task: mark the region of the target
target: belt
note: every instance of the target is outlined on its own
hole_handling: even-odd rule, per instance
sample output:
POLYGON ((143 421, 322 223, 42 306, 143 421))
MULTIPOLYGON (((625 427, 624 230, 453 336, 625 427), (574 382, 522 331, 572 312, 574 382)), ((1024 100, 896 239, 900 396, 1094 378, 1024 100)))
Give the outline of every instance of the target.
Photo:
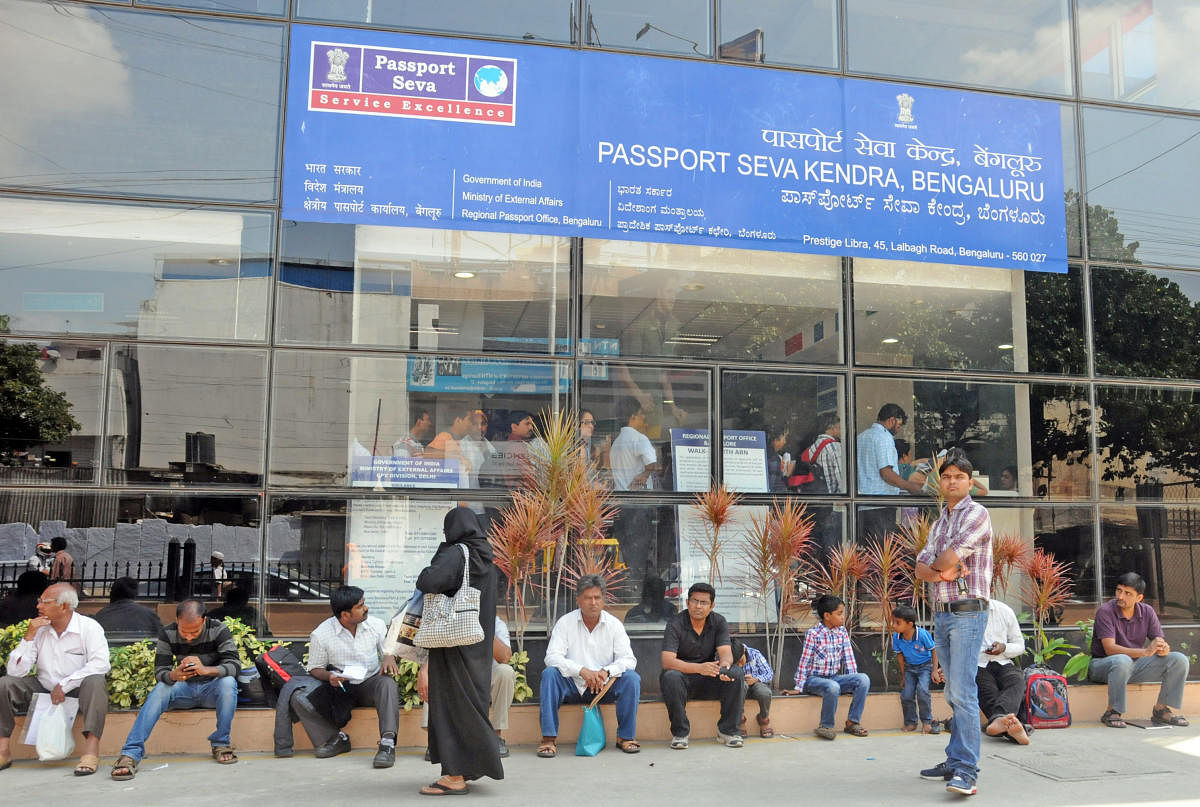
POLYGON ((988 608, 988 599, 978 597, 958 600, 945 603, 939 603, 935 604, 935 611, 940 612, 949 612, 953 613, 986 611, 988 608))

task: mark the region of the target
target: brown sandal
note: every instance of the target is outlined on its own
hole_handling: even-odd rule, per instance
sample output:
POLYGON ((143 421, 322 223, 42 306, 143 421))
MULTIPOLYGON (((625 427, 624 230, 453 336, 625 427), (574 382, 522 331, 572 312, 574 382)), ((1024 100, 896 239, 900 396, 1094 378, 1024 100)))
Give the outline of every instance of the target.
POLYGON ((82 777, 92 775, 96 772, 99 766, 99 759, 98 755, 90 754, 83 754, 74 770, 74 775, 82 777))
POLYGON ((554 758, 557 754, 556 742, 551 740, 543 740, 537 750, 537 756, 541 758, 554 758))
POLYGON ((635 739, 624 739, 618 738, 615 743, 616 747, 625 753, 630 754, 635 754, 640 752, 640 743, 635 739))
POLYGON ((859 723, 850 721, 846 721, 844 729, 844 733, 858 737, 864 737, 868 736, 868 731, 859 723))
POLYGON ((121 781, 134 779, 139 762, 128 756, 122 754, 113 765, 110 773, 111 779, 121 781), (118 771, 125 771, 119 774, 118 771))
POLYGON ((770 725, 769 717, 755 716, 759 727, 759 733, 761 737, 766 738, 773 737, 775 733, 773 728, 770 725))
POLYGON ((215 761, 219 764, 225 765, 237 763, 238 758, 230 746, 214 746, 212 749, 212 755, 215 761))

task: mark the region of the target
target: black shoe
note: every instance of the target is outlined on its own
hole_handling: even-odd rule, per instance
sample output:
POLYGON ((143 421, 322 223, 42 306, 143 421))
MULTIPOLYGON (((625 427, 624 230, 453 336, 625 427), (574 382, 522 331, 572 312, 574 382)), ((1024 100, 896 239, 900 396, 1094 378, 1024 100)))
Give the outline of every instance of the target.
POLYGON ((505 740, 502 738, 498 738, 499 758, 506 758, 510 756, 510 752, 505 740))
POLYGON ((373 764, 373 768, 389 768, 393 766, 395 761, 395 749, 394 745, 385 745, 381 743, 374 757, 373 764))
POLYGON ((315 758, 329 758, 351 751, 351 744, 349 738, 339 734, 316 749, 315 754, 315 758))
POLYGON ((427 746, 424 753, 424 762, 431 762, 431 758, 430 751, 427 746))
POLYGON ((950 781, 954 774, 953 770, 949 767, 948 763, 944 761, 933 767, 920 771, 920 777, 929 780, 933 780, 950 781))

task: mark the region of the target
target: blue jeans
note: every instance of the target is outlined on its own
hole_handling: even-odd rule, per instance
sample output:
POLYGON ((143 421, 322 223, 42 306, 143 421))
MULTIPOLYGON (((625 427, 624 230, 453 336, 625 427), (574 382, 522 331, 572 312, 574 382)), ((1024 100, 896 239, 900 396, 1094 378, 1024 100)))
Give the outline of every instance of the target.
POLYGON ((860 723, 870 686, 869 676, 862 673, 839 674, 829 678, 810 676, 805 683, 805 693, 822 696, 822 704, 820 726, 833 728, 839 697, 842 693, 849 692, 853 694, 847 720, 860 723))
POLYGON ((1181 653, 1173 651, 1164 656, 1153 655, 1135 659, 1123 654, 1091 659, 1087 676, 1092 682, 1108 684, 1108 705, 1118 713, 1124 714, 1126 709, 1126 688, 1129 683, 1162 681, 1157 702, 1175 709, 1182 708, 1184 685, 1190 666, 1188 657, 1181 653))
POLYGON ((938 658, 946 679, 945 696, 953 711, 950 741, 946 747, 946 762, 953 771, 975 778, 978 773, 982 734, 976 680, 979 653, 989 614, 987 610, 953 613, 940 611, 935 614, 935 641, 938 658))
POLYGON ((932 714, 930 692, 930 685, 932 670, 932 661, 921 664, 915 665, 906 663, 904 671, 904 685, 900 696, 902 706, 904 725, 913 725, 917 724, 918 706, 921 722, 932 723, 932 714))
POLYGON ((120 753, 140 762, 145 753, 145 744, 163 711, 200 707, 217 709, 217 729, 207 738, 213 747, 230 745, 231 726, 237 703, 237 677, 225 676, 202 682, 179 681, 169 685, 159 682, 152 691, 140 711, 120 753))
MULTIPOLYGON (((581 696, 573 679, 564 677, 556 667, 550 666, 545 668, 542 674, 540 689, 540 719, 542 735, 548 737, 557 737, 559 728, 558 708, 564 703, 581 704, 591 702, 595 694, 586 690, 581 696)), ((628 670, 620 675, 600 702, 616 704, 617 726, 617 737, 624 740, 635 739, 638 705, 640 697, 640 678, 636 671, 628 670)))

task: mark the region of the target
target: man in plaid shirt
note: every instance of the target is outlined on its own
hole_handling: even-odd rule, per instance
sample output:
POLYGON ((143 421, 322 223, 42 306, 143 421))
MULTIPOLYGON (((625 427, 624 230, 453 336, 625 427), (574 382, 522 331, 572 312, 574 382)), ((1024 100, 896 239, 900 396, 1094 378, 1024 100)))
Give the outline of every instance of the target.
POLYGON ((923 778, 947 781, 946 790, 963 795, 975 795, 981 739, 977 686, 975 682, 978 655, 987 625, 992 567, 992 528, 988 512, 970 497, 973 465, 961 450, 955 449, 947 453, 940 470, 940 487, 946 506, 931 529, 926 545, 916 559, 916 576, 930 584, 930 598, 935 610, 935 642, 946 680, 946 698, 953 708, 953 721, 945 761, 920 773, 923 778))
POLYGON ((860 723, 870 686, 868 675, 858 672, 848 633, 845 628, 845 606, 842 600, 834 595, 828 594, 815 599, 814 608, 821 623, 807 630, 802 654, 795 677, 796 689, 786 694, 807 694, 820 695, 823 700, 819 726, 813 731, 816 736, 829 740, 837 739, 834 723, 839 696, 844 692, 851 692, 853 696, 844 732, 853 736, 866 737, 868 732, 860 723))

